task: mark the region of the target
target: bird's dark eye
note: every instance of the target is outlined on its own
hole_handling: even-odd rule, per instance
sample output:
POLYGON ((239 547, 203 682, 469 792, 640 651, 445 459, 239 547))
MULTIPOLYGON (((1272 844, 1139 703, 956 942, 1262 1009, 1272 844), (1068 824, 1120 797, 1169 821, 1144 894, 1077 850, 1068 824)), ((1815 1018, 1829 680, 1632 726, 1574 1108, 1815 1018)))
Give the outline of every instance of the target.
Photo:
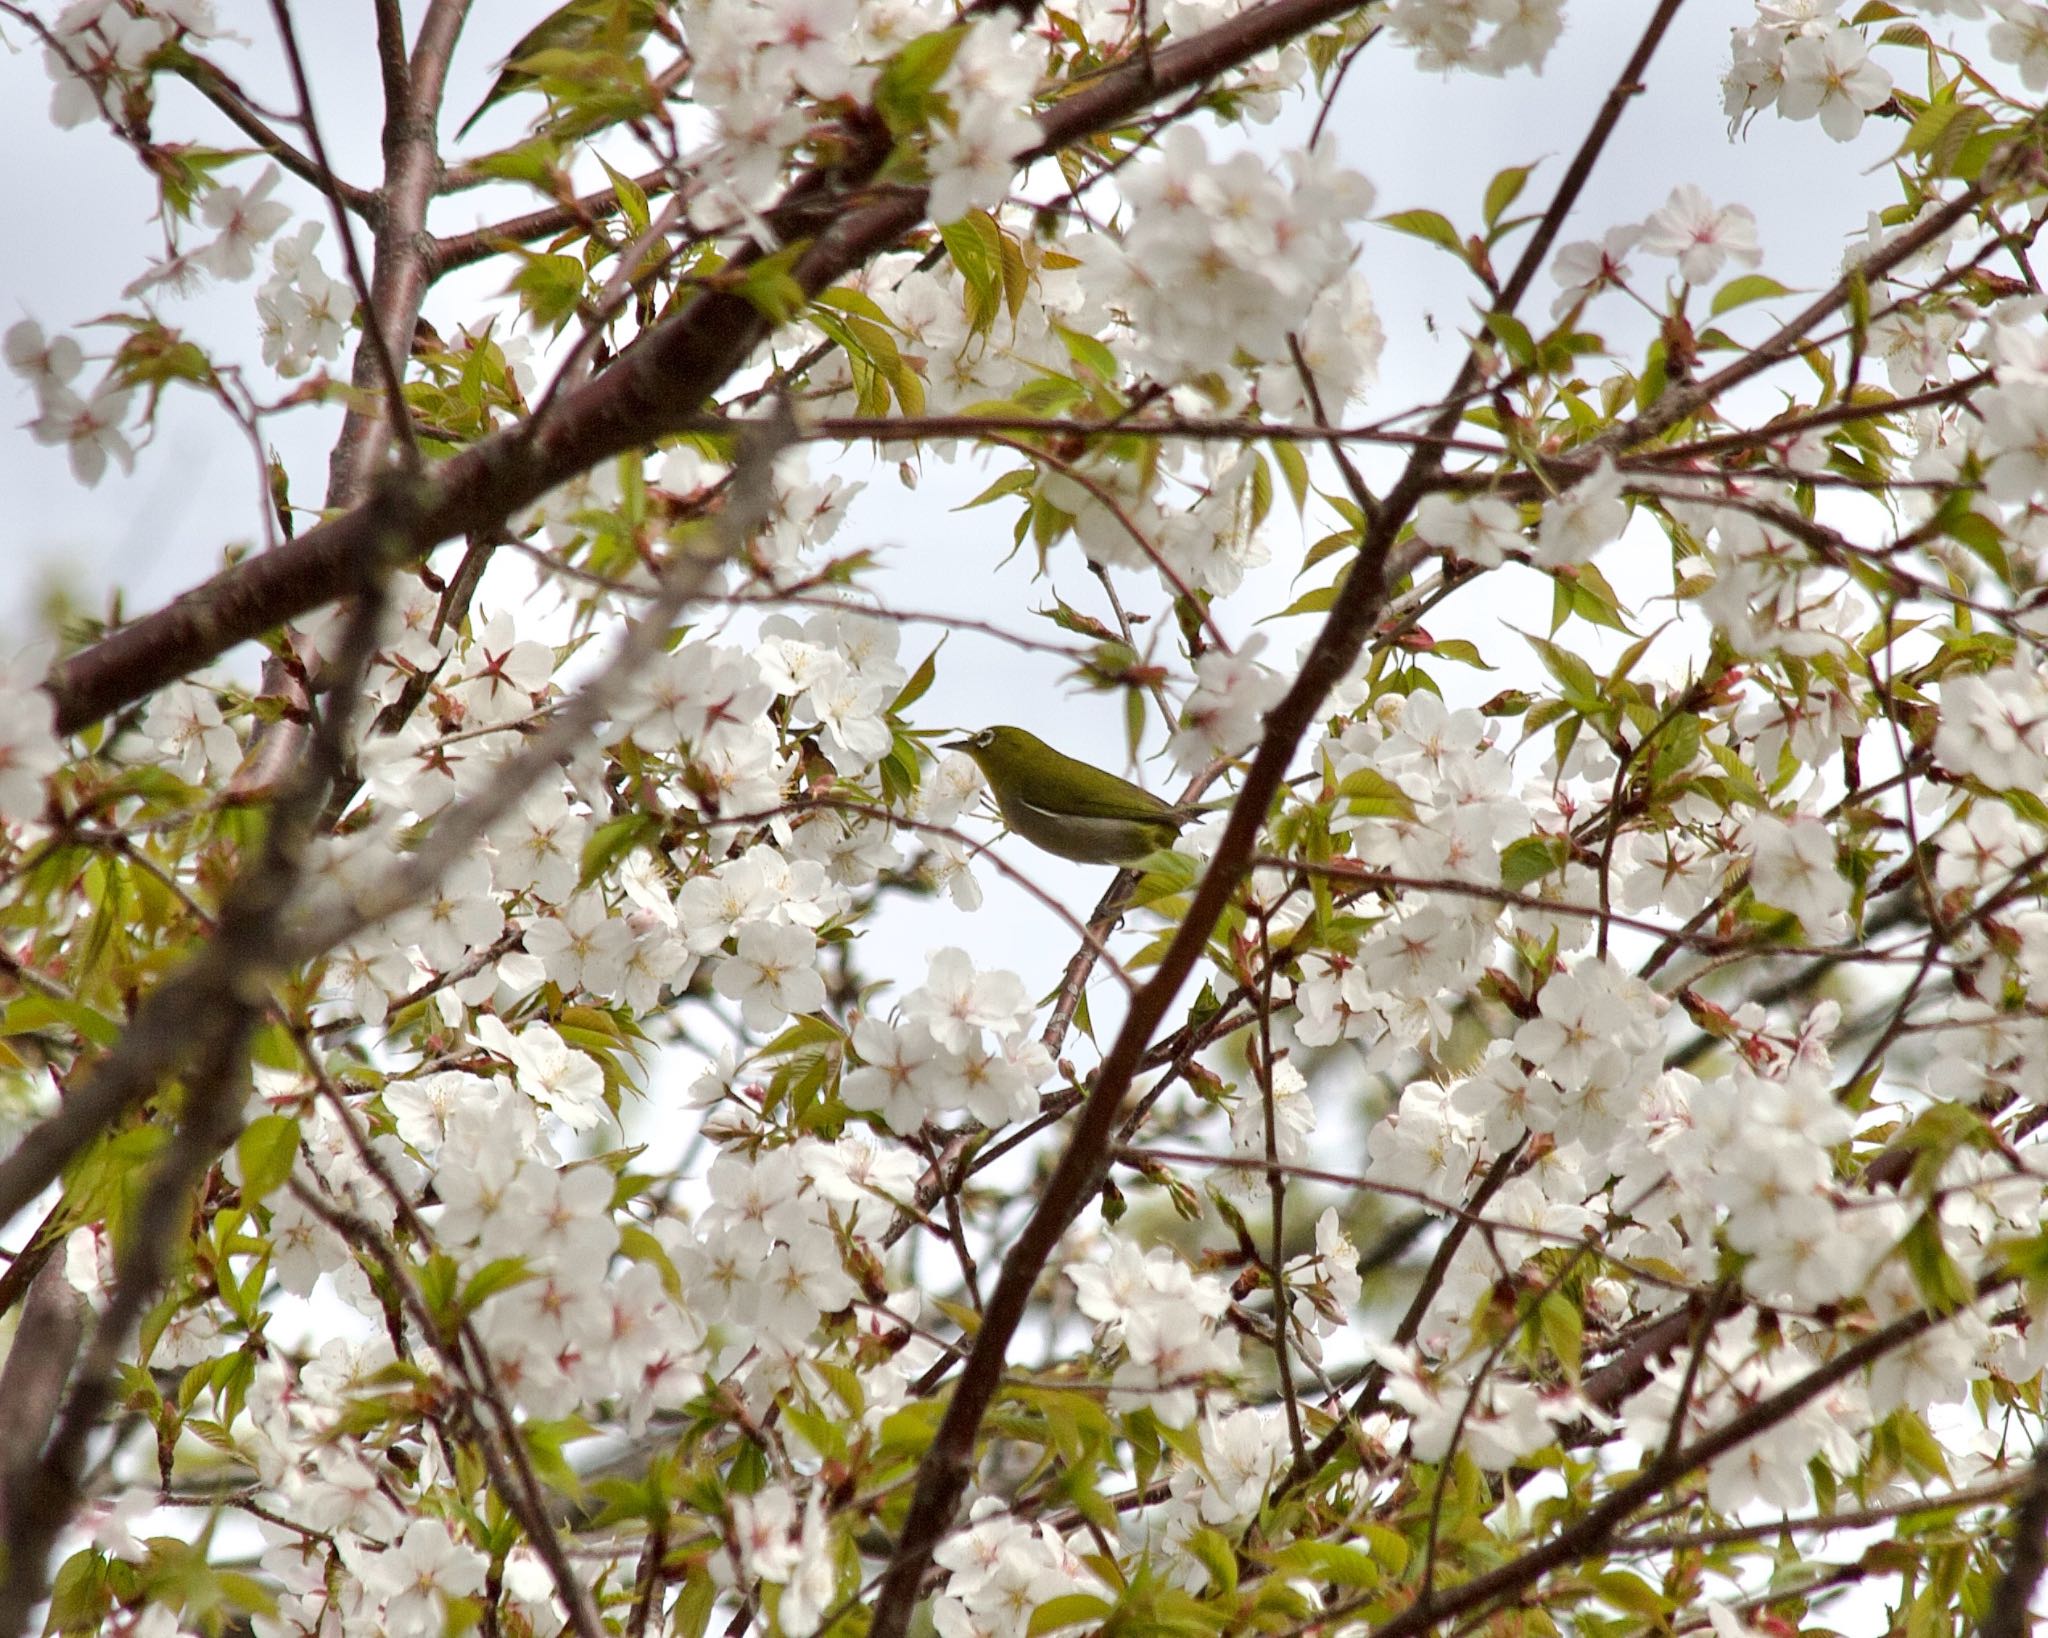
POLYGON ((978 748, 988 749, 993 745, 995 738, 994 729, 984 729, 973 736, 972 741, 978 748))

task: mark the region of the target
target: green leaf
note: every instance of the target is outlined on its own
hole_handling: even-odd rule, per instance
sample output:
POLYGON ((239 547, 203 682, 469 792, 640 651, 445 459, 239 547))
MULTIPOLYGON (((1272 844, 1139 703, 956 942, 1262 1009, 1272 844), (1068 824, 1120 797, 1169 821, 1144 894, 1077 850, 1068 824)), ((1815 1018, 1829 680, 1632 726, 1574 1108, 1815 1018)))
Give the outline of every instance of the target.
POLYGON ((584 294, 586 271, 579 259, 564 255, 529 255, 513 278, 510 288, 536 327, 559 331, 576 312, 584 294))
POLYGON ((875 85, 874 104, 893 134, 902 135, 923 130, 935 105, 934 87, 951 62, 967 30, 963 24, 921 36, 906 43, 884 67, 875 85))
POLYGON ((1612 1570, 1599 1572, 1590 1579, 1602 1600, 1631 1614, 1658 1621, 1668 1613, 1672 1606, 1654 1587, 1637 1575, 1625 1571, 1612 1570))
POLYGON ((1569 855, 1569 845, 1566 838, 1554 836, 1531 836, 1517 839, 1503 850, 1500 863, 1502 885, 1510 891, 1519 892, 1563 867, 1569 855))
POLYGON ((930 652, 913 673, 889 707, 889 715, 900 715, 928 691, 936 677, 936 659, 946 640, 942 637, 939 644, 930 652))
POLYGON ((1943 88, 1915 117, 1902 144, 1902 151, 1924 156, 1931 154, 1957 116, 1967 105, 1959 103, 1954 99, 1952 88, 1943 88))
POLYGON ((1304 556, 1302 567, 1297 576, 1327 558, 1340 552, 1356 549, 1361 541, 1361 533, 1354 528, 1334 532, 1323 537, 1314 544, 1304 556))
POLYGON ((1559 1291, 1553 1291, 1544 1297, 1538 1309, 1538 1330, 1544 1344, 1557 1359, 1569 1381, 1576 1382, 1579 1376, 1582 1356, 1583 1320, 1577 1305, 1559 1291))
POLYGON ((1308 1540, 1295 1542, 1269 1555, 1273 1568, 1285 1576, 1331 1582, 1343 1586, 1366 1589, 1379 1585, 1385 1576, 1371 1552, 1359 1547, 1333 1542, 1308 1540))
POLYGON ((1463 260, 1467 259, 1466 246, 1453 224, 1440 213, 1424 208, 1393 213, 1378 219, 1380 223, 1404 234, 1422 239, 1446 249, 1463 260))
POLYGON ((1289 439, 1275 439, 1271 445, 1275 460, 1280 468, 1298 512, 1304 511, 1309 490, 1310 477, 1306 459, 1297 443, 1289 439))
POLYGON ((944 1410, 944 1402, 925 1399, 910 1402, 888 1415, 881 1423, 878 1452, 894 1460, 915 1461, 921 1458, 930 1444, 944 1410))
POLYGON ((705 1638, 719 1595, 719 1590, 709 1573, 700 1567, 690 1572, 668 1618, 668 1629, 678 1638, 705 1638))
POLYGON ((734 286, 735 292, 751 304, 773 324, 787 323, 803 311, 807 301, 806 293, 791 272, 802 252, 803 244, 786 246, 748 265, 739 273, 734 286))
POLYGON ((1077 1593, 1058 1596, 1041 1603, 1033 1610, 1028 1627, 1029 1638, 1070 1626, 1099 1627, 1114 1611, 1114 1606, 1095 1595, 1077 1593))
POLYGON ((1274 490, 1270 466, 1262 456, 1253 454, 1250 484, 1249 529, 1255 532, 1270 512, 1274 490))
POLYGON ((1943 1243, 1938 1220, 1932 1212, 1923 1212, 1909 1229, 1899 1248, 1924 1303, 1935 1314, 1949 1314, 1966 1306, 1975 1294, 1970 1280, 1943 1243))
POLYGON ((1681 776, 1689 769, 1697 757, 1702 741, 1701 723, 1697 716, 1689 713, 1675 718, 1665 726, 1658 736, 1652 758, 1652 777, 1654 782, 1661 785, 1681 776))
POLYGON ((657 843, 663 829, 661 819, 653 813, 637 810, 606 821, 595 828, 585 840, 580 863, 580 885, 586 887, 602 878, 638 846, 657 843))
POLYGON ((602 165, 613 185, 614 192, 619 200, 622 214, 636 236, 646 231, 651 219, 647 196, 637 182, 599 156, 602 165))
POLYGON ((1710 317, 1716 317, 1737 307, 1759 300, 1768 299, 1793 293, 1791 288, 1764 274, 1752 273, 1730 280, 1717 290, 1710 307, 1710 317))
POLYGON ((1036 472, 1030 468, 1021 468, 1000 476, 973 498, 953 510, 964 511, 988 504, 1005 496, 1030 491, 1036 480, 1036 472))
POLYGON ((1213 1596, 1227 1599, 1235 1596, 1238 1585, 1236 1553, 1228 1539, 1212 1527, 1203 1526, 1193 1531, 1182 1545, 1184 1550, 1200 1564, 1208 1576, 1208 1591, 1213 1596))
POLYGON ((1004 308, 1003 233, 993 218, 984 210, 975 210, 940 229, 940 235, 955 266, 960 273, 968 296, 967 313, 971 335, 986 334, 1004 308))
POLYGON ((1373 817, 1417 820, 1418 814, 1413 802, 1400 787, 1375 769, 1367 766, 1348 773, 1337 786, 1337 797, 1346 801, 1352 814, 1373 817))
POLYGON ((1512 314, 1504 312, 1493 312, 1486 315, 1484 323, 1519 370, 1531 370, 1537 365, 1537 355, 1534 340, 1526 325, 1512 314))
POLYGON ((1966 496, 1957 496, 1963 503, 1950 516, 1946 507, 1941 521, 1943 533, 1961 543, 1991 569, 2008 586, 2013 584, 2012 568, 2006 552, 2004 538, 1998 526, 1982 514, 1969 508, 1966 496))
POLYGON ((281 1114, 266 1114, 250 1122, 237 1140, 236 1153, 241 1173, 244 1204, 252 1204, 265 1198, 284 1183, 293 1169, 298 1153, 299 1129, 296 1120, 281 1114))
POLYGON ((1611 587, 1595 566, 1589 563, 1554 573, 1553 631, 1563 624, 1565 618, 1575 615, 1595 625, 1633 636, 1632 630, 1626 623, 1611 587))
POLYGON ((1258 623, 1309 613, 1326 613, 1334 604, 1340 589, 1336 583, 1326 586, 1314 588, 1295 599, 1290 605, 1274 614, 1263 616, 1258 623))
POLYGON ((504 1257, 491 1260, 478 1269, 464 1284, 456 1300, 463 1313, 472 1313, 491 1296, 521 1284, 534 1277, 525 1259, 518 1257, 504 1257))
POLYGON ((847 1449, 846 1433, 834 1419, 785 1400, 779 1407, 782 1416, 789 1428, 827 1462, 844 1462, 847 1449))
POLYGON ((1117 360, 1108 347, 1095 338, 1062 326, 1054 326, 1055 330, 1073 362, 1105 385, 1114 383, 1121 373, 1117 360))
POLYGON ((1431 656, 1487 671, 1497 669, 1484 662, 1481 651, 1471 641, 1461 638, 1436 640, 1429 650, 1431 656))
POLYGON ((806 1014, 798 1017, 763 1048, 762 1057, 774 1057, 822 1046, 835 1046, 844 1039, 840 1031, 828 1019, 806 1014))
POLYGON ((1526 640, 1535 648, 1545 668, 1564 689, 1566 702, 1582 714, 1599 711, 1605 702, 1599 680, 1588 664, 1575 653, 1545 639, 1527 636, 1526 640))
POLYGON ((1533 164, 1506 168, 1497 173, 1488 184, 1483 198, 1483 219, 1489 228, 1495 227, 1502 215, 1521 194, 1534 168, 1533 164))
POLYGON ((94 1046, 109 1047, 120 1037, 120 1026, 112 1019, 91 1007, 56 996, 30 993, 10 1002, 0 1013, 0 1038, 38 1033, 60 1023, 94 1046))

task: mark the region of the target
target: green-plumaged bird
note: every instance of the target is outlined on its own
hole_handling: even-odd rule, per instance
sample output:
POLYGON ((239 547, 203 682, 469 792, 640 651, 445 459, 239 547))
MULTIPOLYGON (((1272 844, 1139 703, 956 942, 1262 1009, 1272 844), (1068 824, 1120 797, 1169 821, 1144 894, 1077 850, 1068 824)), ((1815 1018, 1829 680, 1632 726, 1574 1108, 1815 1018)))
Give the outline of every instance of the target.
POLYGON ((456 133, 463 137, 482 115, 498 103, 538 83, 547 65, 534 61, 549 53, 585 53, 609 50, 628 57, 638 52, 650 36, 662 0, 568 0, 521 38, 509 52, 487 95, 456 133))
POLYGON ((1057 751, 1026 730, 1012 726, 994 726, 944 745, 968 755, 981 771, 1009 829, 1043 850, 1081 863, 1129 865, 1170 846, 1194 812, 1173 807, 1135 784, 1057 751))

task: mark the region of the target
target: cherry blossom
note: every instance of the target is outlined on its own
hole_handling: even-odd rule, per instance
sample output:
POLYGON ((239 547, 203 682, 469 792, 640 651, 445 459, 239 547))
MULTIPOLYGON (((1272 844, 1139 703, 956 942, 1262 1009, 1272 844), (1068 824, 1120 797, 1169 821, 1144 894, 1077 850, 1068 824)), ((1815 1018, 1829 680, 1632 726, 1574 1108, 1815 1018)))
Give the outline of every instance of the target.
POLYGON ((268 197, 281 178, 275 165, 268 166, 253 186, 246 190, 226 184, 209 191, 201 205, 201 217, 219 236, 197 254, 199 261, 218 277, 232 282, 247 278, 254 272, 254 248, 272 237, 290 217, 289 207, 268 197))
POLYGON ((87 398, 62 385, 47 386, 41 395, 41 413, 31 425, 32 434, 44 444, 67 445, 72 471, 80 483, 94 487, 105 474, 110 456, 124 471, 133 468, 134 450, 120 428, 128 414, 132 394, 106 380, 87 398))
POLYGON ((1681 275, 1692 284, 1710 283, 1729 261, 1752 268, 1762 260, 1753 213, 1743 204, 1715 207, 1700 188, 1688 183, 1674 188, 1666 204, 1652 214, 1643 225, 1639 244, 1644 253, 1677 259, 1681 275))
MULTIPOLYGON (((19 424, 93 484, 115 463, 176 496, 187 411, 218 418, 236 459, 195 595, 151 608, 96 584, 50 601, 55 637, 0 672, 0 996, 24 1338, 67 1302, 103 1323, 58 1414, 106 1400, 48 1557, 9 1561, 0 1602, 126 1633, 245 1618, 264 1637, 677 1627, 1013 1638, 1137 1623, 1205 1630, 1568 1623, 1625 1549, 1675 1632, 1810 1627, 1851 1519, 1872 1614, 1935 1582, 1975 1616, 2020 1618, 2012 1535, 2048 1351, 2022 1279, 2042 1222, 2048 1046, 2048 309, 2020 265, 2039 213, 2040 5, 1925 0, 1906 21, 1810 0, 1749 7, 1720 63, 1727 201, 1658 175, 1646 221, 1580 220, 1633 125, 1557 169, 1484 82, 1585 47, 1588 15, 1551 0, 1397 0, 1344 16, 1214 0, 1094 0, 1021 19, 908 0, 661 0, 565 9, 525 44, 495 7, 449 8, 353 100, 310 64, 345 177, 327 178, 268 48, 241 62, 205 0, 73 0, 45 22, 55 118, 144 161, 149 268, 116 299, 6 329, 19 424), (1172 852, 1129 876, 977 852, 984 784, 949 724, 1008 719, 1203 783, 1172 852), (1770 159, 1764 107, 1848 143, 1874 114, 1899 135, 1873 212, 1848 151, 1809 145, 1802 240, 1764 253, 1741 176, 1770 159), (1416 72, 1470 74, 1417 153, 1499 139, 1462 195, 1359 136, 1358 108, 1416 72), (235 343, 176 308, 206 277, 260 278, 235 343), (437 139, 470 72, 496 76, 488 147, 437 139), (319 252, 334 215, 352 218, 376 312, 319 252), (268 156, 252 178, 188 115, 204 103, 268 156), (35 1228, 61 1189, 62 1256, 35 1275, 35 1228), (374 321, 403 379, 343 351, 374 321), (1635 1524, 1580 1543, 1622 1497, 1635 1524)), ((1667 98, 1671 47, 1630 24, 1652 67, 1609 98, 1667 98)))

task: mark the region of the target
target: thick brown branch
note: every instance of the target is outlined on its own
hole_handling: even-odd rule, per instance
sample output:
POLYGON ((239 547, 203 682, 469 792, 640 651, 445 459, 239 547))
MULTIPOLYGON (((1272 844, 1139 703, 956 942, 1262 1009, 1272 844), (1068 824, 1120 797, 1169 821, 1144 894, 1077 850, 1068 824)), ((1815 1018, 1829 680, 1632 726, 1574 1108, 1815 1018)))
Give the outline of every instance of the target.
POLYGON ((46 1258, 35 1276, 0 1379, 0 1540, 13 1540, 19 1530, 17 1511, 30 1500, 38 1457, 53 1427, 83 1335, 88 1310, 83 1296, 71 1286, 62 1258, 46 1258))
POLYGON ((193 1197, 216 1157, 239 1126, 249 1069, 243 1052, 256 1009, 225 996, 200 1027, 210 1036, 184 1089, 185 1111, 176 1136, 152 1172, 128 1242, 118 1254, 113 1292, 96 1326, 54 1432, 30 1454, 8 1497, 5 1575, 0 1581, 0 1638, 17 1638, 48 1592, 50 1551, 80 1506, 80 1476, 88 1440, 112 1404, 120 1361, 140 1320, 155 1301, 172 1267, 172 1248, 189 1238, 193 1197))
MULTIPOLYGON (((381 138, 385 172, 379 195, 382 207, 374 250, 368 311, 360 315, 365 333, 353 362, 352 379, 363 407, 352 407, 330 457, 327 500, 329 508, 353 507, 362 498, 389 431, 378 393, 386 384, 390 370, 408 357, 421 305, 435 275, 423 226, 441 169, 435 128, 445 86, 446 69, 467 10, 467 0, 430 7, 405 75, 406 100, 386 103, 381 138)), ((390 42, 380 40, 380 51, 390 52, 390 42)))

